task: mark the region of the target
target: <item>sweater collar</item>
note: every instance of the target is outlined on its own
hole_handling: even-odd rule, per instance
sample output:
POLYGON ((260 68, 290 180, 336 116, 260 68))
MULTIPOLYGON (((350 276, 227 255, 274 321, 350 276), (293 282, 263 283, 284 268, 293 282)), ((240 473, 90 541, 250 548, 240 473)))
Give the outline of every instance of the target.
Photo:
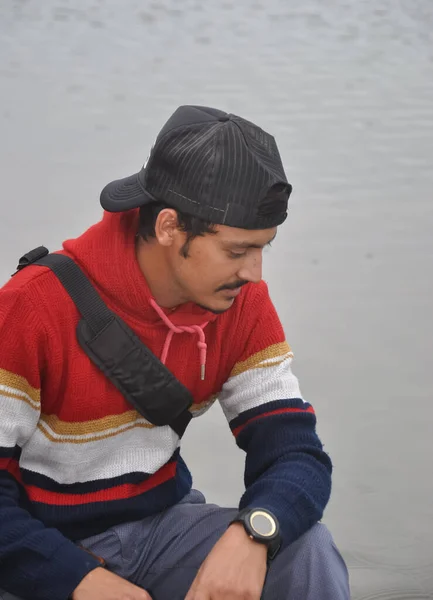
MULTIPOLYGON (((150 302, 152 295, 138 264, 135 251, 135 235, 138 229, 138 209, 120 213, 104 213, 102 219, 77 238, 64 241, 63 249, 81 266, 103 297, 113 310, 138 320, 156 323, 161 321, 161 317, 150 302)), ((175 326, 188 326, 201 325, 205 322, 213 321, 219 316, 192 303, 185 303, 174 309, 161 309, 175 326)))

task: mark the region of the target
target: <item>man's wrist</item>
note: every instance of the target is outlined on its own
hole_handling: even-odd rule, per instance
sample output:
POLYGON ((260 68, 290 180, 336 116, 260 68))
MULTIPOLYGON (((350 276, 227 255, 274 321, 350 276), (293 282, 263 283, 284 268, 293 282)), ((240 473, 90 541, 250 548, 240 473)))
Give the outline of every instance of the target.
POLYGON ((268 551, 267 546, 258 542, 249 536, 242 523, 237 522, 233 522, 229 525, 228 529, 232 534, 244 540, 249 544, 256 549, 258 554, 263 554, 264 559, 266 560, 268 551))
POLYGON ((106 566, 105 560, 100 556, 93 553, 92 551, 85 547, 81 545, 78 545, 79 548, 86 552, 91 556, 98 561, 100 567, 105 568, 106 566))
POLYGON ((241 510, 232 521, 233 525, 237 523, 241 525, 245 531, 246 535, 253 541, 263 546, 267 549, 267 557, 269 562, 274 559, 280 548, 281 544, 281 540, 279 524, 277 519, 273 513, 266 509, 260 508, 246 508, 241 510))

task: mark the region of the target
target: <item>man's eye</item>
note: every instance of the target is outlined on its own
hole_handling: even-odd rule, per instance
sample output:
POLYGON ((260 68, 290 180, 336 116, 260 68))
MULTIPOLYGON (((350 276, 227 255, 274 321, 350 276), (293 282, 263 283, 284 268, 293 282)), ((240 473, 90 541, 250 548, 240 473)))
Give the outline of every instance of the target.
POLYGON ((229 252, 229 256, 234 259, 239 258, 241 258, 245 256, 246 254, 246 252, 241 253, 229 252))

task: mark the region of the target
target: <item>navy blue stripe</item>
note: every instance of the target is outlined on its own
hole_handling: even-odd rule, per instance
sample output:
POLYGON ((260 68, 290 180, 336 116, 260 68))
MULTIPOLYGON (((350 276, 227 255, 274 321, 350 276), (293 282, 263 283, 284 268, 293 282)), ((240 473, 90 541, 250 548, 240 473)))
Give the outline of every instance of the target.
MULTIPOLYGON (((52 492, 71 494, 81 494, 108 489, 125 484, 133 484, 142 483, 154 475, 153 473, 139 472, 128 473, 117 477, 101 479, 83 482, 78 482, 70 484, 64 484, 57 482, 51 478, 41 474, 25 469, 21 469, 23 482, 27 485, 33 485, 42 489, 52 492)), ((167 462, 171 462, 178 459, 179 453, 178 448, 167 462)))
POLYGON ((262 414, 286 408, 296 408, 306 410, 312 406, 308 403, 306 403, 301 399, 295 398, 293 399, 277 400, 269 402, 243 412, 236 418, 230 421, 230 428, 233 430, 249 421, 249 420, 262 414))
POLYGON ((14 447, 0 447, 0 458, 14 458, 12 459, 20 460, 19 459, 21 455, 21 448, 17 445, 14 447))
POLYGON ((126 522, 136 521, 158 513, 180 501, 190 490, 192 485, 191 474, 183 461, 179 456, 176 476, 161 485, 133 498, 92 503, 78 506, 55 506, 38 503, 32 503, 29 510, 34 517, 40 520, 48 527, 54 527, 70 539, 75 541, 101 533, 113 526, 126 522))

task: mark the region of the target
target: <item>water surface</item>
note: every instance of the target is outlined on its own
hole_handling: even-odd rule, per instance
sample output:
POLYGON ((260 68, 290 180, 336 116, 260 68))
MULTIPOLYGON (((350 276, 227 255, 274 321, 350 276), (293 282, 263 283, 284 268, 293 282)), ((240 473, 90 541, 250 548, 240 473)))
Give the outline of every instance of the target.
MULTIPOLYGON (((160 127, 180 103, 213 105, 257 122, 276 136, 289 178, 294 187, 289 218, 266 257, 265 274, 296 358, 294 367, 304 395, 317 408, 319 432, 335 464, 333 497, 324 516, 350 567, 354 600, 433 598, 433 552, 432 405, 433 169, 433 3, 429 0, 309 0, 215 1, 61 0, 2 0, 0 7, 0 281, 6 280, 23 252, 41 243, 57 249, 64 238, 75 236, 100 217, 98 194, 107 181, 139 169, 160 127)), ((185 439, 184 454, 199 486, 211 501, 234 505, 242 492, 243 455, 236 447, 218 406, 193 424, 185 439)))

